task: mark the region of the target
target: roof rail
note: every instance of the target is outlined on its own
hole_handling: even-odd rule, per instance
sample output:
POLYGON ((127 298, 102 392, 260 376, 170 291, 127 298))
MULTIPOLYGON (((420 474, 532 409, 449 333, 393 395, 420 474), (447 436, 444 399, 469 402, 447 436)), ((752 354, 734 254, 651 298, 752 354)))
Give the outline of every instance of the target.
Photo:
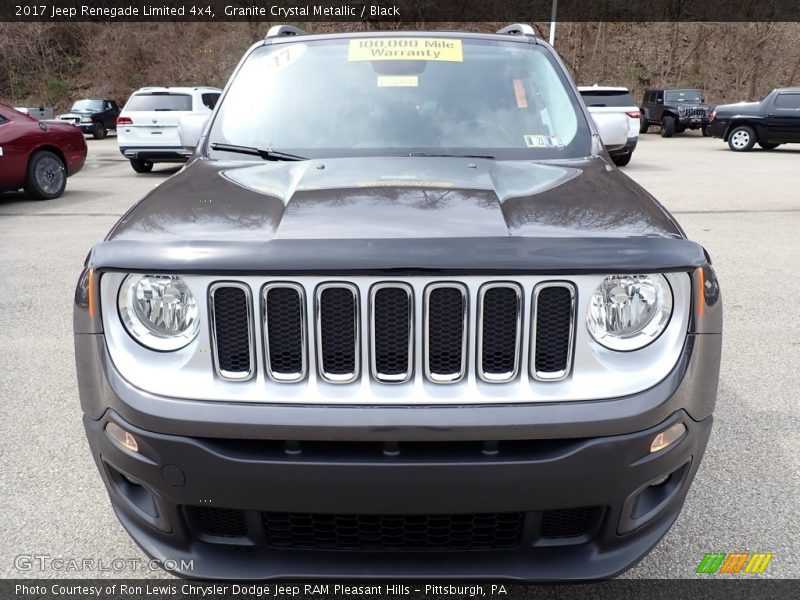
POLYGON ((285 36, 307 35, 308 33, 302 29, 289 25, 274 25, 267 31, 266 39, 285 36))
POLYGON ((536 34, 534 30, 531 25, 520 23, 515 23, 502 28, 496 32, 497 34, 514 35, 519 35, 536 37, 536 34))

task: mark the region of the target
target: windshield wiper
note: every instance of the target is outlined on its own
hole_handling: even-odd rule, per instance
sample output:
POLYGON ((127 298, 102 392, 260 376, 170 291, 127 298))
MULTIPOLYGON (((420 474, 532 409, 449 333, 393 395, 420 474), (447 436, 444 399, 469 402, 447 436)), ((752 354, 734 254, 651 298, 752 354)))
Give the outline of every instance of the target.
POLYGON ((262 159, 270 161, 298 161, 309 160, 305 157, 281 152, 270 149, 263 149, 255 147, 216 143, 213 143, 210 149, 215 150, 252 155, 261 157, 262 159))
POLYGON ((489 155, 458 154, 454 154, 419 152, 410 152, 408 157, 450 157, 465 158, 488 159, 495 159, 495 156, 489 155))

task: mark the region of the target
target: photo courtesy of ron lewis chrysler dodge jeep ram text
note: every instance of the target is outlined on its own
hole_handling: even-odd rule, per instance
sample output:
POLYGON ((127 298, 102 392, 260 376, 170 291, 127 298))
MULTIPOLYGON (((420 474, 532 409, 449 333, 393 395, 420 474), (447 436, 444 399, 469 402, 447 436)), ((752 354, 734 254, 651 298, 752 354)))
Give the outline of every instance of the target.
MULTIPOLYGON (((634 565, 664 536, 678 516, 709 439, 719 374, 722 322, 720 289, 708 255, 655 199, 615 167, 604 148, 612 122, 593 122, 557 53, 526 25, 512 25, 494 34, 396 31, 309 35, 290 26, 276 26, 243 57, 205 126, 198 115, 181 121, 181 142, 195 151, 187 166, 137 203, 90 252, 76 290, 74 327, 78 379, 87 438, 115 511, 128 533, 151 557, 193 560, 193 569, 179 574, 198 578, 359 577, 566 580, 613 577, 634 565)), ((621 144, 629 133, 623 117, 621 144)))

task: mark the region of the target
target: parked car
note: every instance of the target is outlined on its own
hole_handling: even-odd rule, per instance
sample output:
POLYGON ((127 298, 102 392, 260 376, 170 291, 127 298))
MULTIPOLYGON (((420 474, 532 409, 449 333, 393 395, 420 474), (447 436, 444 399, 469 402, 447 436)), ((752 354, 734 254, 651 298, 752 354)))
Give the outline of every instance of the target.
POLYGON ((591 115, 603 113, 617 113, 624 114, 628 120, 630 129, 627 142, 623 148, 611 151, 609 153, 614 163, 620 167, 629 164, 638 141, 640 122, 640 110, 628 89, 624 87, 618 87, 600 86, 596 84, 592 86, 578 86, 580 93, 591 115))
POLYGON ((91 450, 119 521, 149 555, 172 561, 176 573, 197 578, 467 578, 533 580, 602 579, 625 571, 651 549, 676 520, 709 440, 719 372, 722 314, 719 286, 707 254, 654 198, 606 160, 607 130, 592 120, 558 54, 527 25, 517 24, 493 34, 449 32, 359 32, 312 35, 282 24, 247 51, 209 121, 187 117, 181 123, 181 142, 195 153, 185 168, 146 194, 90 252, 74 296, 75 353, 84 423, 91 450))
POLYGON ((53 199, 62 195, 66 185, 66 179, 82 169, 88 151, 83 135, 74 126, 52 121, 39 121, 8 106, 0 104, 0 191, 15 191, 23 188, 28 195, 36 199, 53 199))
POLYGON ((756 143, 765 150, 771 150, 785 143, 800 143, 800 87, 775 89, 758 102, 746 102, 716 106, 710 116, 709 134, 717 138, 721 138, 727 142, 731 151, 750 151, 756 143))
POLYGON ((659 125, 661 137, 671 137, 676 133, 681 133, 688 129, 701 129, 704 136, 707 135, 708 115, 710 111, 710 106, 706 104, 702 93, 696 89, 649 89, 644 92, 641 109, 641 116, 640 133, 646 133, 651 125, 659 125))
POLYGON ((110 99, 83 99, 74 103, 68 113, 58 115, 56 119, 72 123, 78 127, 84 134, 90 134, 96 139, 103 139, 107 136, 108 130, 116 130, 116 120, 120 112, 116 102, 110 99))
POLYGON ((182 116, 193 114, 210 114, 216 104, 221 92, 219 88, 205 87, 144 87, 133 93, 124 107, 117 120, 117 136, 120 152, 129 159, 132 167, 138 173, 150 172, 155 162, 185 162, 191 153, 181 146, 178 136, 178 125, 182 116))

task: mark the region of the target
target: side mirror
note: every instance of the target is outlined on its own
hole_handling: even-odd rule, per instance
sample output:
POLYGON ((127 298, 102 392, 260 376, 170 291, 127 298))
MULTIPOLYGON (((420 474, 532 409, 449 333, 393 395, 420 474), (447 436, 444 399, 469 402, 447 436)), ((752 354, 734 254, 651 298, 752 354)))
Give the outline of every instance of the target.
POLYGON ((593 113, 592 116, 598 133, 607 151, 611 151, 623 148, 626 144, 628 139, 630 128, 627 115, 618 113, 593 113))
POLYGON ((208 115, 200 115, 192 114, 181 117, 178 126, 178 133, 181 144, 186 150, 194 151, 199 141, 208 119, 208 115))

